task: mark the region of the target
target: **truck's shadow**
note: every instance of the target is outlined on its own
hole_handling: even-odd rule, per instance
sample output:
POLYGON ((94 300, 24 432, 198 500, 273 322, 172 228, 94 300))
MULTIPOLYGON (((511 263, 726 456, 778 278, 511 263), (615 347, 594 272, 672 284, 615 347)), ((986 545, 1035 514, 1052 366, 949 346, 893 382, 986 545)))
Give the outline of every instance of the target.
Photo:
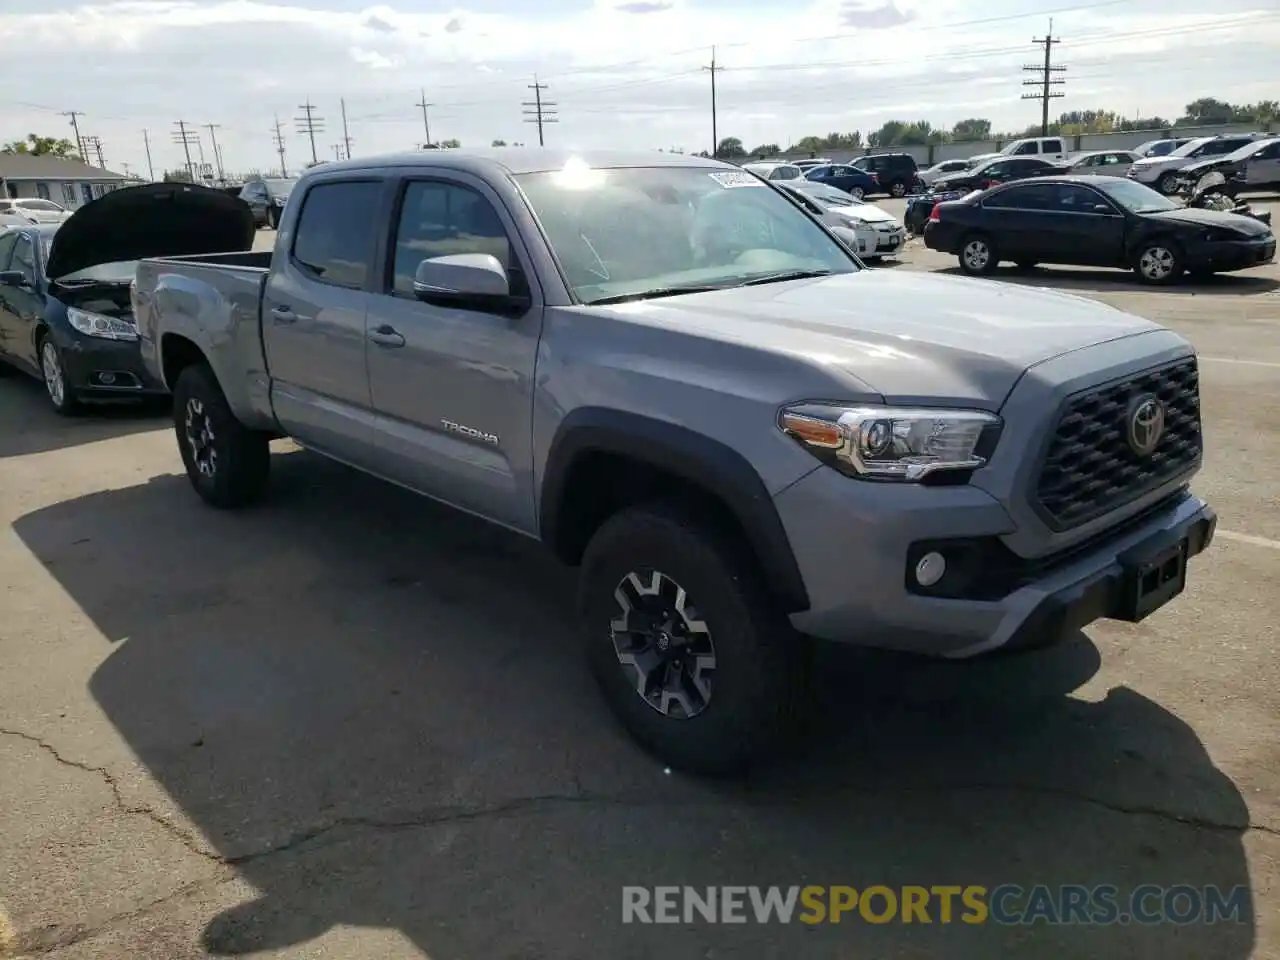
POLYGON ((854 917, 837 926, 622 926, 622 885, 797 884, 1194 884, 1229 888, 1250 883, 1240 837, 1248 813, 1232 782, 1216 770, 1193 731, 1158 704, 1122 687, 1093 703, 1067 696, 1098 669, 1098 652, 1084 636, 1048 652, 975 665, 928 664, 844 650, 821 652, 815 725, 800 756, 745 783, 712 785, 667 775, 614 729, 584 672, 567 617, 569 579, 533 546, 303 453, 276 456, 276 496, 255 511, 230 516, 200 506, 183 478, 170 477, 49 507, 18 520, 16 532, 117 647, 91 680, 92 694, 126 741, 220 857, 234 865, 261 895, 210 919, 202 937, 209 952, 237 954, 302 942, 337 924, 396 928, 431 957, 471 958, 937 956, 1246 958, 1255 942, 1252 905, 1238 924, 1096 927, 1002 926, 868 924, 854 917))

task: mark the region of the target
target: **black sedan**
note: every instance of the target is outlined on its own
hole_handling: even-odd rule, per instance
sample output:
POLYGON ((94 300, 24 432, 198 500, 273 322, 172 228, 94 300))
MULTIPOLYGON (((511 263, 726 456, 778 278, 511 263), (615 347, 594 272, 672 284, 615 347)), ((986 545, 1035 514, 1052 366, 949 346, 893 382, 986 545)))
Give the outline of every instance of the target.
POLYGON ((0 232, 0 361, 43 379, 51 405, 62 415, 77 412, 83 400, 114 400, 164 395, 164 386, 151 377, 142 364, 131 299, 131 285, 138 259, 154 256, 228 252, 250 248, 254 233, 253 216, 246 205, 220 191, 195 185, 164 183, 113 191, 79 209, 64 223, 10 228, 0 232))
POLYGON ((986 189, 996 185, 1026 178, 1065 172, 1065 167, 1034 157, 1014 157, 998 156, 979 163, 967 170, 937 179, 932 186, 933 193, 966 192, 986 189))
POLYGON ((1046 263, 1133 269, 1142 281, 1154 284, 1172 284, 1185 270, 1200 276, 1264 264, 1274 259, 1277 244, 1269 227, 1250 217, 1210 210, 1186 208, 1143 185, 1120 178, 1056 177, 1024 180, 937 205, 923 235, 928 248, 958 256, 962 271, 978 275, 991 274, 1001 261, 1011 261, 1024 268, 1046 263))

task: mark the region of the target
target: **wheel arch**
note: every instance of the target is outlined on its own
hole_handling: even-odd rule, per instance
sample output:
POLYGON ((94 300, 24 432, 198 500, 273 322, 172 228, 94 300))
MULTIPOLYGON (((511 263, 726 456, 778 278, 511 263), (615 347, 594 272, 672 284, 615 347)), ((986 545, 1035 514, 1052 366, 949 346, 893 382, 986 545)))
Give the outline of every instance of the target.
POLYGON ((808 595, 787 534, 763 480, 745 456, 721 442, 683 426, 634 413, 607 408, 595 407, 577 409, 563 419, 549 447, 539 501, 539 526, 542 542, 566 564, 576 565, 596 528, 620 508, 648 499, 676 495, 694 498, 712 518, 730 523, 751 550, 764 577, 787 613, 809 608, 808 595))

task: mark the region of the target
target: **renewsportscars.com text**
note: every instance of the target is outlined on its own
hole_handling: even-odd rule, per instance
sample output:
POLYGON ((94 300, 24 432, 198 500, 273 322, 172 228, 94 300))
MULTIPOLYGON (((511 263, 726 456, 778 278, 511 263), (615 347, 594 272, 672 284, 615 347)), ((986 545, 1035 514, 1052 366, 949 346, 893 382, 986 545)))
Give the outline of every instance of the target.
POLYGON ((1171 886, 1141 885, 1123 893, 1115 885, 1037 885, 1029 887, 1007 884, 989 888, 977 885, 898 886, 872 885, 861 889, 849 886, 722 886, 716 887, 624 886, 621 915, 624 923, 788 923, 821 924, 842 922, 924 924, 1079 924, 1083 925, 1248 922, 1252 914, 1248 888, 1239 886, 1224 890, 1214 886, 1175 885, 1171 886))

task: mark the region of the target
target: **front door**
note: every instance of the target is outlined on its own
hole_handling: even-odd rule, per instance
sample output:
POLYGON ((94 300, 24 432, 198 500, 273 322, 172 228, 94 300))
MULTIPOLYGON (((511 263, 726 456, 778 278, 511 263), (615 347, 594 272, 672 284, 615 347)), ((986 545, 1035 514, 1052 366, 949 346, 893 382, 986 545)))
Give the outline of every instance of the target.
POLYGON ((1258 150, 1245 164, 1245 184, 1251 188, 1262 188, 1280 184, 1280 141, 1276 141, 1258 150))
POLYGON ((263 342, 271 378, 273 408, 283 427, 300 442, 358 466, 367 467, 372 447, 372 416, 366 358, 366 317, 377 258, 379 216, 385 185, 381 180, 332 178, 317 182, 308 189, 285 251, 279 247, 267 280, 262 307, 263 342))
POLYGON ((408 179, 402 184, 389 281, 370 308, 368 361, 380 472, 430 496, 528 533, 535 530, 531 415, 535 364, 542 323, 541 292, 530 285, 527 254, 511 238, 519 236, 504 204, 483 182, 452 171, 447 178, 408 179), (413 291, 415 269, 426 258, 460 253, 492 254, 507 268, 513 291, 527 290, 534 305, 519 317, 418 300, 413 291))
POLYGON ((32 235, 24 233, 19 235, 12 249, 7 270, 21 272, 24 278, 20 285, 2 287, 3 304, 0 308, 0 322, 4 327, 5 348, 11 358, 30 369, 38 369, 35 342, 36 327, 43 314, 45 300, 40 276, 41 267, 32 235))
POLYGON ((1118 210, 1099 192, 1089 187, 1067 183, 1041 185, 1052 193, 1051 215, 1045 218, 1043 241, 1045 261, 1087 265, 1114 266, 1122 261, 1125 220, 1118 210))
MULTIPOLYGON (((13 341, 16 317, 11 315, 9 293, 17 288, 0 285, 0 356, 13 357, 15 350, 13 341)), ((11 256, 19 234, 14 232, 0 236, 0 272, 8 270, 11 256)))

